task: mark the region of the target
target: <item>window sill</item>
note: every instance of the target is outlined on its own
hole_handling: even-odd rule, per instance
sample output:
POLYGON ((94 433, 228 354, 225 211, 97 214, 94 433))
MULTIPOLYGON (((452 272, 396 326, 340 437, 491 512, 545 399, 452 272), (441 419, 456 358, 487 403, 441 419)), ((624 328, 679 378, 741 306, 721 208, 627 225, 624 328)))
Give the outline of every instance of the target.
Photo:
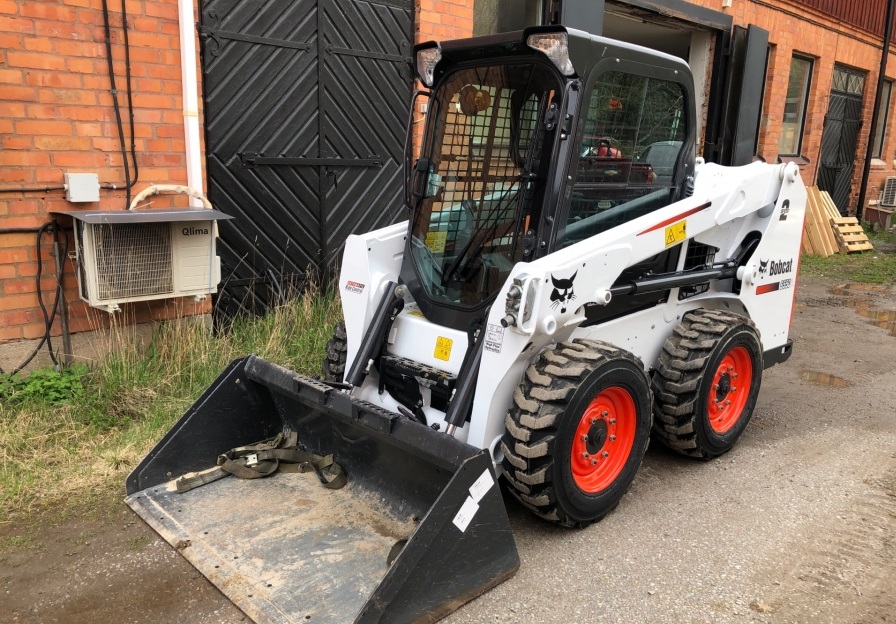
POLYGON ((882 170, 887 168, 887 164, 885 161, 878 158, 872 158, 870 165, 870 168, 873 169, 882 170))
POLYGON ((799 166, 804 166, 812 163, 809 159, 801 155, 779 155, 777 160, 780 163, 788 164, 792 162, 797 164, 799 166))

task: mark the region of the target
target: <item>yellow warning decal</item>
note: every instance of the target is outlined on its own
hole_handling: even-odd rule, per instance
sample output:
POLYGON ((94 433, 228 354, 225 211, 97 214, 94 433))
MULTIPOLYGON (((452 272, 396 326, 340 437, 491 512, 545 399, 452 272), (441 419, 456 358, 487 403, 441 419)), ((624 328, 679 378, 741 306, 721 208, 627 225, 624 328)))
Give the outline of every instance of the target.
POLYGON ((407 311, 407 315, 411 315, 416 317, 425 318, 424 314, 419 310, 417 309, 411 309, 407 311))
POLYGON ((450 358, 453 341, 447 338, 439 336, 437 339, 435 348, 434 357, 447 362, 450 358))
POLYGON ((447 232, 430 231, 426 233, 425 242, 425 246, 433 253, 444 253, 446 244, 447 232))
POLYGON ((686 220, 665 228, 665 246, 668 248, 686 239, 687 237, 686 220))

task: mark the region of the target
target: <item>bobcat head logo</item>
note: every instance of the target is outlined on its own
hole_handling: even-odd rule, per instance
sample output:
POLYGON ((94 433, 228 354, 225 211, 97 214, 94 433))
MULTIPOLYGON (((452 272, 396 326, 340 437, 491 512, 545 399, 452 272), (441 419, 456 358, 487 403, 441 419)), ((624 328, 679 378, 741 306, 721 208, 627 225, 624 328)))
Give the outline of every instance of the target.
POLYGON ((767 271, 768 267, 769 260, 765 260, 765 261, 760 260, 760 262, 759 271, 760 275, 765 275, 767 271))
POLYGON ((552 309, 560 306, 560 313, 566 313, 566 303, 573 301, 576 297, 573 288, 577 272, 567 279, 562 279, 551 276, 551 280, 554 288, 550 296, 551 304, 552 309))

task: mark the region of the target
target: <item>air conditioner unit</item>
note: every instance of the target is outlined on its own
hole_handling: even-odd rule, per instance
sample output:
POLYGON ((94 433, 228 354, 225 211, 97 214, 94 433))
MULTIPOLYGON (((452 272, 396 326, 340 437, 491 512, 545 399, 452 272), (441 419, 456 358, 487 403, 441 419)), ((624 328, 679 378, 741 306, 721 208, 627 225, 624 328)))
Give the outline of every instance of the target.
POLYGON ((881 195, 879 205, 883 207, 892 208, 896 207, 896 177, 886 177, 884 189, 881 195))
POLYGON ((220 258, 216 255, 217 221, 232 218, 216 210, 200 209, 162 210, 67 213, 74 218, 80 297, 91 306, 112 312, 118 310, 120 303, 189 296, 201 297, 216 292, 220 277, 220 258))

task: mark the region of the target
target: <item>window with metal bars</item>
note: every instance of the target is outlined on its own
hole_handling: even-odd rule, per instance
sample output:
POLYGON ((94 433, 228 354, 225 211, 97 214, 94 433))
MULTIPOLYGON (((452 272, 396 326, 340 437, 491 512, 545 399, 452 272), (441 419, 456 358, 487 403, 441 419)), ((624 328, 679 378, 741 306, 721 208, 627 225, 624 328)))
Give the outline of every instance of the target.
POLYGON ((416 206, 410 244, 416 272, 430 299, 466 307, 478 306, 498 291, 514 265, 527 253, 522 239, 537 227, 550 157, 545 149, 556 125, 546 123, 546 116, 557 107, 561 86, 553 70, 538 63, 519 63, 462 69, 451 75, 433 95, 423 154, 429 168, 424 196, 416 206))
POLYGON ((562 246, 568 246, 668 205, 672 195, 675 171, 687 134, 684 91, 678 83, 612 70, 600 76, 592 89, 585 125, 585 132, 580 144, 574 186, 562 246))

